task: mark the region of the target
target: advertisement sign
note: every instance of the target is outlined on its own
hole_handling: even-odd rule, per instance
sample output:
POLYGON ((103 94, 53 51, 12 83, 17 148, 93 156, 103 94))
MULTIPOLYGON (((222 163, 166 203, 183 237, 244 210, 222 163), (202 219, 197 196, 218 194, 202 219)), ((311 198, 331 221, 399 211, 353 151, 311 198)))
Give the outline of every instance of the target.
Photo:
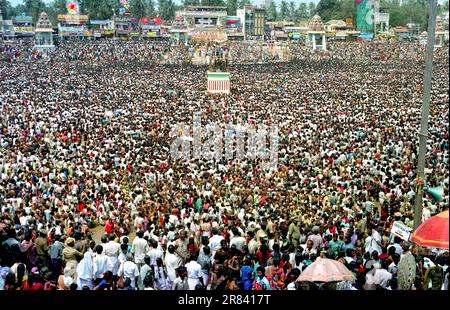
POLYGON ((80 13, 80 6, 77 0, 67 0, 66 3, 66 8, 69 15, 79 15, 80 13))
POLYGON ((34 31, 33 28, 34 27, 14 27, 14 32, 19 33, 32 33, 34 31))
POLYGON ((157 32, 147 32, 147 37, 157 37, 157 32))
POLYGON ((24 14, 15 17, 14 20, 15 23, 32 23, 32 19, 33 20, 31 16, 28 16, 23 13, 24 14))
POLYGON ((226 20, 225 27, 230 28, 241 28, 241 22, 240 17, 234 16, 228 16, 226 20))
POLYGON ((391 234, 395 236, 397 236, 406 241, 410 241, 409 240, 411 236, 412 229, 407 226, 404 224, 398 221, 395 221, 391 229, 391 234))
POLYGON ((160 28, 160 26, 156 25, 143 25, 142 28, 142 30, 159 30, 160 28))
POLYGON ((357 30, 362 32, 367 33, 373 32, 374 18, 373 0, 356 0, 357 6, 357 30))
POLYGON ((84 32, 84 27, 80 26, 63 26, 59 28, 60 33, 61 32, 70 33, 80 33, 84 32))
POLYGON ((217 18, 197 18, 199 17, 195 18, 195 25, 199 25, 206 26, 216 25, 217 23, 217 18))
POLYGON ((58 21, 63 21, 69 23, 77 23, 86 22, 89 20, 88 15, 72 15, 62 14, 58 14, 58 21))
POLYGON ((139 21, 141 21, 141 25, 154 25, 159 26, 161 25, 163 21, 161 17, 155 17, 157 18, 151 17, 144 17, 139 21))

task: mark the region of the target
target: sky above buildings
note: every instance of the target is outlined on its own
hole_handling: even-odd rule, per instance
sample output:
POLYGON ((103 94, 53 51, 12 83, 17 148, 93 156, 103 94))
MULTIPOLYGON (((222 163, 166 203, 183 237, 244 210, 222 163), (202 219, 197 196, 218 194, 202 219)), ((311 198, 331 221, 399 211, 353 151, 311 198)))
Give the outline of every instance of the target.
MULTIPOLYGON (((21 0, 9 0, 12 5, 15 6, 15 5, 23 3, 23 1, 21 0)), ((311 2, 311 1, 316 3, 320 0, 293 0, 296 2, 311 2)), ((253 0, 252 2, 257 5, 260 5, 264 3, 264 0, 253 0)), ((50 3, 54 0, 42 0, 46 3, 50 3)), ((181 0, 175 0, 175 2, 180 3, 181 3, 181 0)), ((279 3, 282 1, 280 0, 275 0, 275 2, 279 3)), ((290 2, 290 0, 286 0, 289 2, 290 2)), ((156 0, 155 2, 157 2, 156 0)))

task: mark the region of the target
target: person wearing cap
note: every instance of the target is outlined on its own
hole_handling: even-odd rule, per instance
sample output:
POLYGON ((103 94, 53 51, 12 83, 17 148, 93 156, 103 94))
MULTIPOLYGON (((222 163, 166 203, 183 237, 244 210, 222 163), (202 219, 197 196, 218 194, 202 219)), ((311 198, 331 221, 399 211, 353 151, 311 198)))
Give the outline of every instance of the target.
POLYGON ((76 279, 76 269, 78 264, 78 260, 80 260, 83 258, 83 254, 74 248, 75 243, 75 239, 71 237, 70 237, 66 239, 65 246, 62 252, 64 262, 66 267, 73 269, 74 273, 75 274, 74 279, 76 279))

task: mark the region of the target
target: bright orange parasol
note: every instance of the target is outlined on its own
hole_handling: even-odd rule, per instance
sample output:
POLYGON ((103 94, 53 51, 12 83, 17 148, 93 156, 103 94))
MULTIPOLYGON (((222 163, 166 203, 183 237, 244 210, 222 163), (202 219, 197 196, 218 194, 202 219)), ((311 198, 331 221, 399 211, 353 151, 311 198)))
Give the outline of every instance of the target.
POLYGON ((444 249, 449 249, 449 212, 448 210, 441 213, 430 218, 424 222, 416 229, 411 238, 411 241, 423 247, 430 247, 444 249))

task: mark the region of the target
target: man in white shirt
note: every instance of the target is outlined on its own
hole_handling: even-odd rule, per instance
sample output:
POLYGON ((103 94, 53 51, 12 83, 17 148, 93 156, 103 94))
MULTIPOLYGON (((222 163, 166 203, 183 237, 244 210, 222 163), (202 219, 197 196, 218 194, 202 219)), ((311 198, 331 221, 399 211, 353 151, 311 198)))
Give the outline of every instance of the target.
POLYGON ((108 261, 109 269, 113 274, 113 276, 117 276, 118 269, 120 264, 119 263, 118 257, 120 250, 120 246, 118 243, 114 242, 115 237, 114 233, 109 236, 109 242, 104 244, 103 247, 103 254, 104 254, 108 257, 108 261))
POLYGON ((209 246, 211 250, 213 257, 214 257, 216 251, 221 248, 221 241, 225 239, 223 238, 225 237, 218 235, 218 231, 216 228, 212 228, 213 235, 210 239, 209 242, 209 246))
POLYGON ((252 231, 248 231, 247 233, 247 237, 248 247, 249 253, 253 255, 256 254, 257 250, 257 243, 254 237, 255 235, 256 234, 252 231))
POLYGON ((102 254, 103 250, 103 248, 101 245, 97 245, 95 249, 96 254, 93 260, 94 268, 95 285, 98 285, 101 281, 103 277, 103 274, 109 270, 108 259, 107 255, 102 254))
POLYGON ((133 242, 131 251, 134 255, 135 262, 139 269, 143 266, 144 262, 144 258, 149 249, 147 241, 143 238, 143 231, 139 231, 136 233, 136 237, 133 242))
POLYGON ((147 254, 150 258, 150 266, 153 267, 157 266, 157 260, 158 258, 163 259, 164 254, 163 251, 158 248, 158 241, 157 243, 154 239, 150 240, 151 248, 149 252, 147 254))
POLYGON ((232 230, 233 235, 234 235, 232 239, 231 237, 230 243, 230 247, 234 245, 235 245, 236 249, 240 251, 242 251, 242 250, 246 243, 245 237, 242 237, 242 236, 239 231, 236 227, 233 227, 232 230))
POLYGON ((177 273, 176 272, 177 268, 181 267, 182 265, 182 259, 176 254, 175 253, 175 248, 173 245, 169 245, 166 253, 165 260, 165 264, 167 269, 169 286, 170 288, 177 277, 177 273))
POLYGON ((189 290, 195 290, 196 285, 202 283, 202 273, 201 266, 197 261, 197 259, 195 255, 190 255, 188 259, 188 263, 185 266, 187 270, 187 274, 188 280, 189 290))
POLYGON ((378 233, 377 232, 373 230, 369 230, 368 233, 369 236, 365 239, 365 252, 373 253, 371 252, 376 251, 379 253, 377 254, 381 254, 382 250, 381 249, 380 237, 378 233))
POLYGON ((135 289, 138 282, 139 274, 139 270, 137 266, 133 261, 134 257, 130 252, 126 257, 127 260, 121 265, 118 272, 118 276, 120 277, 124 276, 124 280, 127 279, 127 278, 131 280, 131 288, 135 289))

